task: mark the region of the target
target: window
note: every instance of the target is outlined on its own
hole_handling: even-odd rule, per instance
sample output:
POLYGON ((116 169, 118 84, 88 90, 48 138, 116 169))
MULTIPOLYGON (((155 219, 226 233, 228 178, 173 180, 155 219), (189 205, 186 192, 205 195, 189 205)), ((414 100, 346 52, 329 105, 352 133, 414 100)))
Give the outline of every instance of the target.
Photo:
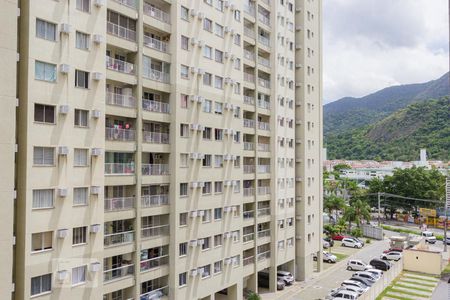
POLYGON ((187 226, 187 221, 188 213, 180 213, 179 216, 179 226, 187 226))
POLYGON ((240 22, 241 16, 241 14, 239 10, 235 10, 234 13, 234 19, 239 22, 240 22))
POLYGON ((212 86, 212 74, 210 73, 205 73, 203 76, 203 84, 208 86, 212 86))
POLYGON ((241 45, 241 38, 240 34, 235 34, 234 39, 234 43, 239 46, 241 45))
POLYGON ((87 205, 88 203, 88 188, 84 187, 80 187, 82 188, 74 188, 73 193, 73 205, 87 205))
POLYGON ((214 238, 214 247, 218 247, 223 245, 223 235, 221 234, 217 234, 219 235, 215 235, 214 238))
POLYGON ((55 148, 49 147, 34 147, 33 152, 33 161, 34 165, 49 166, 53 166, 54 164, 54 156, 55 148))
POLYGON ((238 230, 234 231, 232 233, 233 242, 239 242, 240 238, 240 231, 238 230))
POLYGON ((241 60, 238 58, 236 58, 234 62, 234 67, 236 70, 240 70, 241 68, 241 60))
POLYGON ((293 224, 293 218, 289 218, 286 220, 287 226, 291 227, 292 225, 293 227, 294 222, 293 224))
POLYGON ((210 239, 212 238, 208 237, 206 238, 204 238, 203 241, 202 250, 206 250, 210 248, 210 239))
POLYGON ((214 187, 216 188, 214 189, 215 193, 222 193, 223 191, 223 182, 221 181, 217 181, 219 182, 215 182, 214 187))
POLYGON ((219 76, 215 76, 215 87, 219 89, 223 89, 223 78, 219 76))
POLYGON ((212 129, 209 127, 205 127, 203 133, 203 139, 207 140, 211 140, 211 133, 212 129))
POLYGON ((36 19, 36 37, 44 39, 51 41, 55 41, 56 39, 56 25, 40 19, 36 19))
POLYGON ((84 71, 79 70, 75 70, 75 87, 86 88, 86 90, 89 86, 89 73, 84 71))
POLYGON ((51 274, 40 275, 42 276, 32 277, 31 280, 31 296, 37 295, 49 292, 51 291, 51 283, 52 281, 51 274))
POLYGON ((86 276, 87 266, 85 265, 83 266, 72 268, 72 285, 77 285, 86 282, 86 276))
POLYGON ((231 257, 232 261, 232 265, 235 266, 239 266, 240 262, 240 255, 236 255, 236 256, 231 257))
POLYGON ((233 136, 234 142, 239 143, 240 143, 240 133, 238 130, 233 136))
POLYGON ((187 124, 180 124, 180 136, 183 137, 189 137, 189 125, 187 124))
POLYGON ((218 261, 214 263, 214 272, 215 274, 220 273, 222 272, 223 264, 223 262, 222 261, 218 261))
POLYGON ((223 140, 223 130, 221 129, 215 129, 215 140, 218 141, 223 140))
POLYGON ((207 31, 212 32, 212 26, 213 22, 210 19, 206 18, 205 18, 203 22, 203 29, 207 31))
POLYGON ((235 106, 234 108, 234 112, 233 116, 236 118, 240 118, 240 108, 239 106, 235 106))
POLYGON ((180 273, 179 276, 179 285, 180 287, 188 285, 187 284, 187 272, 183 272, 185 273, 180 273))
POLYGON ((213 58, 213 54, 212 54, 213 52, 211 47, 206 45, 203 49, 204 49, 203 52, 203 56, 206 58, 211 59, 213 58))
POLYGON ((284 249, 285 247, 285 242, 283 241, 278 241, 278 249, 284 249))
POLYGON ((51 82, 55 82, 56 80, 56 66, 57 65, 48 63, 37 61, 35 63, 35 79, 40 80, 51 82))
POLYGON ((180 72, 180 77, 184 79, 188 79, 189 77, 189 67, 185 65, 181 65, 180 72))
POLYGON ((53 208, 54 206, 54 190, 52 189, 39 189, 37 190, 33 190, 32 208, 34 209, 47 208, 53 208))
POLYGON ((223 52, 217 49, 215 51, 215 61, 221 63, 223 63, 223 52))
POLYGON ((187 168, 188 166, 188 154, 186 153, 181 153, 180 156, 180 167, 187 168))
POLYGON ((200 268, 202 270, 201 277, 201 278, 205 278, 210 276, 210 265, 206 265, 200 268))
POLYGON ((240 93, 240 89, 241 91, 240 87, 240 83, 236 82, 236 84, 234 86, 234 93, 239 95, 240 93))
POLYGON ((220 37, 223 37, 224 35, 224 31, 223 26, 216 23, 215 26, 215 34, 220 37))
POLYGON ((223 0, 216 0, 215 6, 217 10, 223 12, 224 8, 224 5, 223 0))
POLYGON ((236 159, 234 161, 234 167, 240 167, 240 156, 236 156, 236 159))
POLYGON ((180 183, 180 197, 187 197, 188 195, 188 183, 180 183))
POLYGON ((181 49, 188 50, 189 50, 189 38, 183 35, 181 35, 181 49))
POLYGON ((85 110, 77 109, 75 109, 75 113, 74 124, 75 126, 84 127, 88 127, 88 117, 89 111, 85 110))
POLYGON ((211 211, 209 208, 208 210, 204 210, 204 215, 202 217, 202 222, 205 223, 211 222, 211 211))
POLYGON ((182 257, 180 256, 185 256, 187 255, 187 251, 188 247, 187 242, 184 242, 179 244, 179 256, 182 257))
POLYGON ((76 8, 84 12, 89 12, 90 10, 90 0, 76 0, 76 8))
POLYGON ((184 94, 181 94, 180 97, 180 107, 186 109, 188 108, 188 100, 189 96, 184 94))
POLYGON ((219 102, 215 102, 215 114, 222 114, 223 112, 223 103, 219 102))
POLYGON ((203 112, 210 113, 212 112, 212 101, 206 99, 203 103, 203 112))
POLYGON ((202 166, 205 167, 211 167, 211 155, 209 154, 205 154, 205 155, 202 161, 202 166))
POLYGON ((90 49, 89 48, 90 36, 87 34, 77 31, 76 34, 76 48, 86 50, 90 49))
POLYGON ((189 9, 183 6, 181 6, 181 11, 180 13, 181 19, 188 21, 189 21, 189 9))
POLYGON ((240 191, 240 181, 236 181, 235 183, 236 183, 234 186, 234 191, 235 193, 239 193, 240 191))
POLYGON ((202 194, 210 194, 211 192, 211 182, 205 182, 203 187, 202 190, 202 194))
POLYGON ((222 208, 215 208, 214 211, 214 220, 221 220, 222 218, 222 208))
POLYGON ((86 244, 87 240, 87 227, 85 226, 81 227, 79 227, 73 228, 73 234, 72 241, 72 245, 75 245, 86 244))
POLYGON ((53 124, 55 123, 55 107, 51 105, 34 104, 34 120, 35 122, 39 122, 53 124))
POLYGON ((47 231, 49 232, 33 233, 32 236, 32 252, 36 252, 53 249, 52 248, 53 232, 51 231, 47 231))
POLYGON ((74 149, 74 166, 88 166, 88 150, 86 149, 74 149))
POLYGON ((215 167, 223 167, 223 155, 215 155, 215 167))

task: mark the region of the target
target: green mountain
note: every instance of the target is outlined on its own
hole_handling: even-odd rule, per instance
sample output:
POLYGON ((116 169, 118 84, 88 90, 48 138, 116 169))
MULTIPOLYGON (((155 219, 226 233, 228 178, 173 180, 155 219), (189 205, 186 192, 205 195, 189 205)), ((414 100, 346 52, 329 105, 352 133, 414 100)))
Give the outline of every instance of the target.
POLYGON ((429 99, 436 99, 450 94, 449 72, 438 79, 424 83, 395 86, 386 88, 361 98, 354 98, 348 97, 337 100, 324 106, 324 133, 326 141, 329 136, 347 132, 365 125, 369 125, 381 120, 396 111, 405 107, 410 104, 429 99))
POLYGON ((395 112, 371 125, 362 126, 351 130, 346 130, 336 134, 329 134, 325 143, 329 159, 363 159, 386 160, 402 160, 407 161, 419 159, 418 155, 421 148, 426 148, 430 159, 443 160, 450 160, 450 97, 446 96, 438 100, 430 100, 417 102, 395 112))

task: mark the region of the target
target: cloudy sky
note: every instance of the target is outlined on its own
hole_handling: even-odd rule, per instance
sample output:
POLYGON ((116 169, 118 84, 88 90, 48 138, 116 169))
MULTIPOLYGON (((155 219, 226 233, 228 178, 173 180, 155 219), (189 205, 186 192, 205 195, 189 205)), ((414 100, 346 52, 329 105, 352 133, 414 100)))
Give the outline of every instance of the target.
POLYGON ((425 82, 439 77, 448 71, 449 65, 448 38, 448 0, 323 0, 324 14, 324 72, 323 76, 324 84, 324 99, 325 103, 347 96, 360 97, 387 86, 420 82, 425 82))

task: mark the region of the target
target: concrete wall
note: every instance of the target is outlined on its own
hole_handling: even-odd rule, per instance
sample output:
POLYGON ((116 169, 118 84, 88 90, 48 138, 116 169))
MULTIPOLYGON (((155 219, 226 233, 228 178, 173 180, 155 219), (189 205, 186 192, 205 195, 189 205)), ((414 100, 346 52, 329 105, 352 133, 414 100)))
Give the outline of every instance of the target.
POLYGON ((439 252, 433 252, 421 250, 410 249, 403 252, 403 259, 404 269, 408 271, 413 271, 418 272, 435 275, 439 275, 442 270, 442 254, 439 252))

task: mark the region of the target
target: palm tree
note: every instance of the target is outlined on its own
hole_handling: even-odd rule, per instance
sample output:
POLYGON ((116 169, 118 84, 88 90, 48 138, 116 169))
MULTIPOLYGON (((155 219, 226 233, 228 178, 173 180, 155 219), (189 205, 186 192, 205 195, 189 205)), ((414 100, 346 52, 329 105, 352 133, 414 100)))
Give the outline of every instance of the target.
POLYGON ((354 207, 355 213, 355 223, 356 221, 358 227, 360 227, 360 226, 363 220, 364 221, 369 222, 371 217, 370 214, 370 207, 368 203, 359 199, 352 204, 352 207, 354 207))
POLYGON ((354 207, 352 206, 346 206, 344 210, 343 218, 347 223, 348 221, 348 232, 350 232, 351 228, 351 223, 355 221, 356 221, 356 217, 355 213, 356 211, 354 207))
POLYGON ((335 222, 339 221, 338 220, 338 211, 342 210, 345 206, 345 202, 343 198, 335 196, 336 195, 332 195, 327 197, 324 199, 324 208, 328 211, 331 216, 334 210, 335 216, 335 222))

